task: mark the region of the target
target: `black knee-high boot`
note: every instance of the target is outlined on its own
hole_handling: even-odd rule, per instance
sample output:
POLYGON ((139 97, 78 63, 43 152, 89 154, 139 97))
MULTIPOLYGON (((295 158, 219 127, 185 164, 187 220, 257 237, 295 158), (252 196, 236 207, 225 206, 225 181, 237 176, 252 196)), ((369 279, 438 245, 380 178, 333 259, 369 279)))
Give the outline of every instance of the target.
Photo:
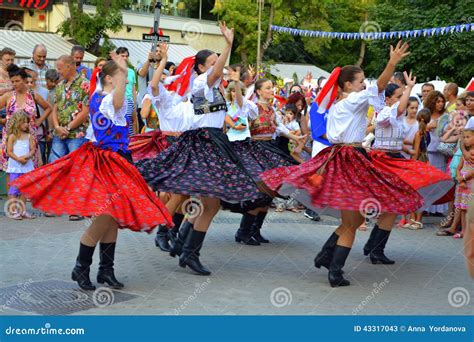
POLYGON ((343 274, 342 269, 348 256, 350 252, 351 248, 336 245, 333 253, 333 257, 329 266, 328 279, 331 287, 346 286, 350 285, 350 282, 344 278, 342 274, 343 274))
POLYGON ((235 241, 239 243, 243 243, 247 245, 260 245, 260 241, 259 243, 251 234, 251 229, 252 225, 256 219, 256 216, 252 215, 248 213, 244 213, 241 220, 240 226, 235 235, 235 241))
POLYGON ((174 226, 171 230, 168 231, 168 236, 170 243, 170 244, 172 247, 177 237, 180 227, 185 216, 183 214, 175 213, 172 218, 172 219, 174 226))
POLYGON ((178 234, 176 238, 172 244, 170 250, 170 255, 171 257, 175 257, 176 255, 180 256, 182 254, 183 246, 186 240, 186 238, 193 226, 189 221, 185 221, 179 230, 178 234))
POLYGON ((263 237, 260 232, 267 214, 267 211, 263 212, 258 213, 254 222, 251 227, 251 235, 257 242, 262 243, 269 243, 269 240, 263 237))
POLYGON ((77 282, 80 288, 84 290, 95 290, 96 288, 91 282, 89 277, 90 271, 90 265, 92 264, 95 247, 91 247, 80 243, 79 253, 76 260, 76 264, 72 272, 72 280, 77 282))
POLYGON ((382 230, 378 228, 376 232, 374 246, 370 253, 370 259, 373 265, 378 263, 385 264, 394 264, 395 262, 384 255, 384 250, 387 242, 390 235, 391 231, 382 230))
POLYGON ((124 284, 120 283, 115 277, 114 270, 113 266, 114 266, 115 251, 116 243, 114 242, 112 243, 100 243, 100 259, 99 270, 97 274, 97 283, 102 284, 106 283, 113 288, 120 289, 124 287, 124 284))
POLYGON ((157 233, 155 239, 155 245, 165 252, 169 252, 170 250, 169 240, 168 233, 168 228, 164 225, 160 225, 159 224, 157 233))
POLYGON ((323 246, 321 251, 317 254, 314 260, 314 264, 316 268, 320 268, 322 266, 328 269, 330 264, 333 257, 333 253, 339 237, 334 231, 332 234, 323 246))
POLYGON ((376 232, 379 228, 377 224, 375 224, 373 229, 372 230, 370 235, 369 238, 364 246, 363 251, 366 256, 371 252, 374 247, 375 238, 376 232))
POLYGON ((183 248, 183 252, 180 257, 179 261, 179 265, 184 268, 187 266, 200 275, 209 275, 212 273, 202 265, 199 259, 201 247, 205 238, 206 232, 194 231, 196 230, 192 229, 191 230, 187 237, 183 248))

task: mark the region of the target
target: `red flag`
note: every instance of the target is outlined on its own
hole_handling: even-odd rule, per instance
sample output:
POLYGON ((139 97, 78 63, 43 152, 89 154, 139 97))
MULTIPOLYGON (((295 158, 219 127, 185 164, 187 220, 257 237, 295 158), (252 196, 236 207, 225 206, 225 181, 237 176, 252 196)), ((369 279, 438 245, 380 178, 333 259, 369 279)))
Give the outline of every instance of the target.
POLYGON ((175 75, 179 76, 171 83, 167 86, 169 91, 174 91, 182 97, 186 92, 190 84, 191 77, 194 71, 193 71, 195 60, 195 56, 191 56, 184 59, 178 66, 175 70, 175 75))
POLYGON ((472 78, 471 79, 466 88, 466 91, 474 91, 474 77, 472 78))

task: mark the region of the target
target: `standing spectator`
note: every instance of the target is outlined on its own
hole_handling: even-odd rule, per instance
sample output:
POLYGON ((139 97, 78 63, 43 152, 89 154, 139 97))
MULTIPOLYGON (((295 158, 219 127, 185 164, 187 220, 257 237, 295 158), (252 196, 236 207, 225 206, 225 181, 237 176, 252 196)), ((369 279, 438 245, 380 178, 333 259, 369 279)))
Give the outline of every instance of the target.
POLYGON ((77 72, 83 75, 88 80, 90 80, 92 75, 92 71, 87 67, 83 65, 82 66, 83 57, 84 59, 85 50, 82 46, 78 45, 74 45, 71 51, 71 56, 73 57, 77 70, 77 72))
POLYGON ((76 71, 74 59, 70 56, 64 55, 57 60, 57 69, 60 75, 63 79, 56 88, 56 97, 52 113, 52 119, 54 130, 54 134, 50 162, 52 162, 76 150, 86 142, 85 135, 88 125, 89 103, 89 81, 81 74, 76 71))
POLYGON ((15 51, 9 48, 5 48, 0 51, 0 97, 13 89, 12 85, 7 69, 11 64, 13 64, 16 53, 15 51))
POLYGON ((446 107, 446 111, 447 113, 451 113, 452 111, 456 110, 456 106, 458 90, 458 87, 456 83, 447 83, 444 88, 443 93, 443 94, 447 101, 446 107))
POLYGON ((107 58, 100 57, 96 59, 95 63, 95 67, 93 71, 92 70, 92 75, 90 81, 90 96, 92 96, 96 89, 98 83, 100 83, 98 76, 106 62, 107 62, 107 58))
POLYGON ((403 72, 397 71, 396 73, 395 71, 390 81, 390 83, 392 83, 396 84, 402 89, 404 89, 406 85, 406 82, 404 77, 403 72))
POLYGON ((137 105, 137 109, 139 120, 139 131, 144 125, 140 113, 141 111, 143 98, 147 93, 148 82, 153 78, 154 71, 158 66, 159 62, 161 59, 161 51, 158 44, 156 52, 149 52, 147 60, 143 63, 139 63, 136 68, 138 76, 138 81, 137 85, 138 91, 138 95, 136 101, 137 105))
POLYGON ((433 84, 429 83, 424 83, 421 89, 421 96, 420 101, 421 99, 420 107, 420 111, 423 107, 423 103, 424 101, 427 97, 430 92, 435 90, 435 88, 433 84))
POLYGON ((22 66, 26 68, 34 71, 37 75, 37 85, 41 87, 46 87, 46 78, 45 76, 47 71, 53 67, 46 63, 46 59, 47 53, 46 47, 42 44, 38 44, 34 46, 32 59, 22 64, 22 66))
MULTIPOLYGON (((48 95, 47 100, 51 107, 52 108, 55 102, 56 98, 55 91, 56 93, 56 87, 59 81, 60 77, 56 69, 49 69, 46 73, 45 77, 46 81, 46 87, 48 91, 48 95)), ((51 150, 52 146, 53 125, 51 116, 50 115, 45 123, 47 128, 45 138, 45 151, 44 160, 46 164, 50 157, 51 150)))
MULTIPOLYGON (((438 91, 432 91, 425 97, 424 104, 424 108, 430 109, 431 115, 431 120, 426 129, 430 132, 430 138, 431 142, 428 146, 428 155, 429 163, 441 171, 446 172, 447 168, 447 163, 446 156, 437 150, 440 143, 440 135, 436 132, 443 132, 445 128, 441 127, 437 128, 441 117, 445 112, 445 108, 446 100, 442 93, 438 91)), ((439 216, 442 216, 447 210, 447 205, 432 205, 427 211, 439 216)))
MULTIPOLYGON (((10 125, 10 120, 17 112, 22 111, 28 114, 30 132, 35 140, 35 146, 37 139, 37 128, 47 117, 50 113, 51 109, 49 104, 39 94, 31 92, 27 87, 27 80, 28 76, 25 69, 12 64, 8 68, 9 77, 13 85, 13 90, 0 97, 0 109, 6 109, 6 118, 0 120, 0 123, 6 127, 3 127, 2 140, 0 144, 0 167, 4 172, 7 168, 8 158, 6 149, 7 143, 7 132, 10 125), (37 104, 44 109, 43 117, 37 118, 37 104)), ((39 157, 39 153, 34 154, 33 161, 36 168, 38 165, 39 157)))
MULTIPOLYGON (((126 88, 127 111, 127 115, 131 120, 132 124, 129 128, 129 132, 130 136, 131 136, 138 132, 138 124, 136 112, 136 99, 137 101, 136 92, 136 78, 135 71, 131 68, 127 68, 128 72, 127 77, 128 82, 126 88)), ((121 56, 128 64, 129 62, 129 50, 125 47, 119 47, 116 51, 117 55, 121 56)))

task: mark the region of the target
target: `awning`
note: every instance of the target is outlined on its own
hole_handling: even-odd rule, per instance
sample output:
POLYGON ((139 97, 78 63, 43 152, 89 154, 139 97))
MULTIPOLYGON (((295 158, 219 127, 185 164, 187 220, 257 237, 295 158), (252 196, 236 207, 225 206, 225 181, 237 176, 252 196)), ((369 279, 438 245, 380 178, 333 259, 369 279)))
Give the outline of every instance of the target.
MULTIPOLYGON (((26 60, 31 59, 34 46, 37 44, 44 44, 47 49, 47 62, 54 66, 57 58, 63 55, 70 55, 73 45, 60 36, 54 33, 34 32, 15 30, 8 30, 0 29, 0 49, 7 47, 11 48, 16 51, 16 63, 20 63, 26 60)), ((89 67, 93 67, 97 57, 87 52, 85 52, 83 63, 89 67)))
MULTIPOLYGON (((151 42, 147 42, 138 40, 114 39, 109 39, 109 41, 117 47, 126 47, 129 51, 130 55, 129 60, 136 68, 137 64, 145 62, 148 57, 148 54, 151 50, 151 42)), ((197 51, 191 47, 187 45, 179 44, 169 44, 168 56, 168 60, 178 65, 184 58, 194 55, 196 55, 197 51)))

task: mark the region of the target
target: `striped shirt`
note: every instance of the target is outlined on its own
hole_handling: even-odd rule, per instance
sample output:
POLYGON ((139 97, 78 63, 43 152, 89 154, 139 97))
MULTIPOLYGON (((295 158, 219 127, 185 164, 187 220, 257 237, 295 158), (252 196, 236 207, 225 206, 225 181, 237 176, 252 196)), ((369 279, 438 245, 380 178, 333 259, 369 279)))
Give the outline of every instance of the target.
POLYGON ((52 68, 49 64, 45 63, 42 69, 32 60, 30 60, 21 64, 22 67, 25 67, 32 70, 36 72, 38 76, 36 82, 37 86, 41 87, 46 88, 46 80, 45 76, 47 71, 52 68))

